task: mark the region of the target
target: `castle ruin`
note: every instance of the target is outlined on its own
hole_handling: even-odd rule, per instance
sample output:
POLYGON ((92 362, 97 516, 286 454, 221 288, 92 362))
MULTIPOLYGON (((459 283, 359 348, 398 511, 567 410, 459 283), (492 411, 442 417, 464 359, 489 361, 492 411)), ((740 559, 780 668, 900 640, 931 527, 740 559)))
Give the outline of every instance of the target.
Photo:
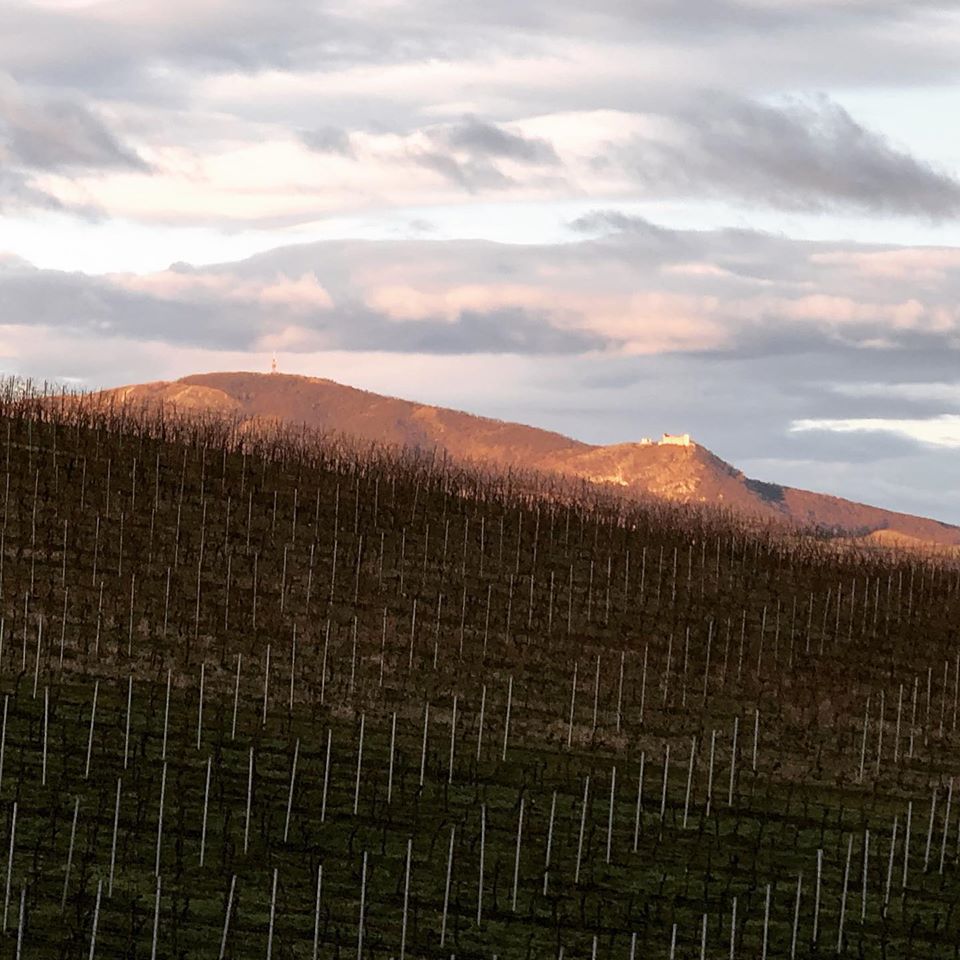
POLYGON ((667 445, 688 447, 694 445, 688 433, 682 434, 673 434, 663 433, 661 439, 657 441, 649 437, 642 437, 637 441, 637 445, 641 446, 660 445, 667 445))

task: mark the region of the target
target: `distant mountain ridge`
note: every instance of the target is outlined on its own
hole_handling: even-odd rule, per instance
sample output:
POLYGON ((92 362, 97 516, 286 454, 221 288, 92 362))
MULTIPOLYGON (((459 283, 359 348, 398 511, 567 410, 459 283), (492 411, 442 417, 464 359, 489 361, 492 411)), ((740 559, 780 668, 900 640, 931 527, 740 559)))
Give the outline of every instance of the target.
POLYGON ((960 527, 813 492, 751 479, 698 444, 688 446, 641 443, 593 445, 550 431, 371 393, 325 379, 291 375, 234 372, 192 375, 173 382, 160 381, 102 391, 104 395, 152 406, 161 404, 186 412, 216 412, 252 422, 277 420, 350 435, 364 441, 441 450, 454 459, 480 461, 495 467, 515 467, 576 478, 615 488, 624 495, 650 495, 674 502, 718 505, 761 519, 779 520, 826 529, 839 536, 861 538, 879 545, 921 545, 960 546, 960 527))

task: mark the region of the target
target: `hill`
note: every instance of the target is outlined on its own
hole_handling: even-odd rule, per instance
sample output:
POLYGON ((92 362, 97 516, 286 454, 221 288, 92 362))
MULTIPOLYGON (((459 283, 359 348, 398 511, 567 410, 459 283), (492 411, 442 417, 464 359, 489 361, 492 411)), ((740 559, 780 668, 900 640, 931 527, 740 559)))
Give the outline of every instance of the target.
POLYGON ((563 475, 614 489, 630 498, 653 496, 673 502, 722 506, 750 517, 780 521, 878 545, 930 544, 953 547, 960 546, 960 527, 787 486, 752 479, 696 443, 686 447, 635 443, 595 446, 550 431, 371 393, 321 378, 236 372, 193 375, 176 381, 127 386, 104 392, 104 397, 192 412, 217 412, 251 424, 278 421, 346 434, 371 442, 442 451, 453 459, 563 475))

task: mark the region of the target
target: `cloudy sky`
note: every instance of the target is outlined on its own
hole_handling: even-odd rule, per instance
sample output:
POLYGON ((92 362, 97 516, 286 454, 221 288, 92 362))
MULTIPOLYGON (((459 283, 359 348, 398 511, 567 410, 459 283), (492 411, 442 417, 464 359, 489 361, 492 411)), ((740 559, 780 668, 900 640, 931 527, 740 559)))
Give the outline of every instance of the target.
POLYGON ((752 475, 960 522, 960 24, 956 3, 922 0, 338 0, 0 0, 0 370, 90 386, 113 385, 216 369, 266 369, 275 350, 283 369, 548 427, 595 442, 625 441, 665 430, 686 432, 752 475))

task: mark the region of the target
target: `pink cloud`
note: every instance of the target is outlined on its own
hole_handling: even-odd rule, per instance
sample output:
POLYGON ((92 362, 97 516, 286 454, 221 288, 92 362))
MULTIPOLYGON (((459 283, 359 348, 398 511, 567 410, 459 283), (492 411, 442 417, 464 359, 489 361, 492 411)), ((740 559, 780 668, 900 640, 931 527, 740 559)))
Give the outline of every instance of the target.
POLYGON ((811 262, 827 266, 851 268, 867 277, 928 283, 942 282, 949 273, 960 271, 960 249, 915 247, 884 250, 838 251, 811 255, 811 262))
POLYGON ((738 306, 748 315, 761 316, 766 313, 793 320, 838 327, 852 324, 879 323, 894 329, 921 329, 933 332, 943 332, 954 328, 957 323, 956 309, 930 305, 913 298, 891 303, 863 301, 850 297, 824 294, 816 294, 797 298, 764 298, 741 304, 732 304, 730 308, 733 315, 739 313, 738 306))
POLYGON ((312 272, 306 272, 295 279, 282 274, 267 282, 242 278, 231 273, 167 270, 149 274, 112 274, 107 278, 117 286, 165 300, 218 300, 232 302, 258 303, 267 306, 282 307, 295 312, 331 309, 334 305, 331 297, 312 272))
POLYGON ((506 309, 521 309, 541 314, 557 328, 591 331, 617 342, 623 352, 634 354, 721 347, 727 337, 719 299, 711 296, 696 296, 644 290, 603 294, 553 284, 546 286, 511 284, 467 284, 447 287, 434 286, 427 288, 399 285, 378 286, 367 293, 365 299, 368 306, 398 321, 407 322, 441 318, 453 323, 464 311, 489 312, 506 309))

